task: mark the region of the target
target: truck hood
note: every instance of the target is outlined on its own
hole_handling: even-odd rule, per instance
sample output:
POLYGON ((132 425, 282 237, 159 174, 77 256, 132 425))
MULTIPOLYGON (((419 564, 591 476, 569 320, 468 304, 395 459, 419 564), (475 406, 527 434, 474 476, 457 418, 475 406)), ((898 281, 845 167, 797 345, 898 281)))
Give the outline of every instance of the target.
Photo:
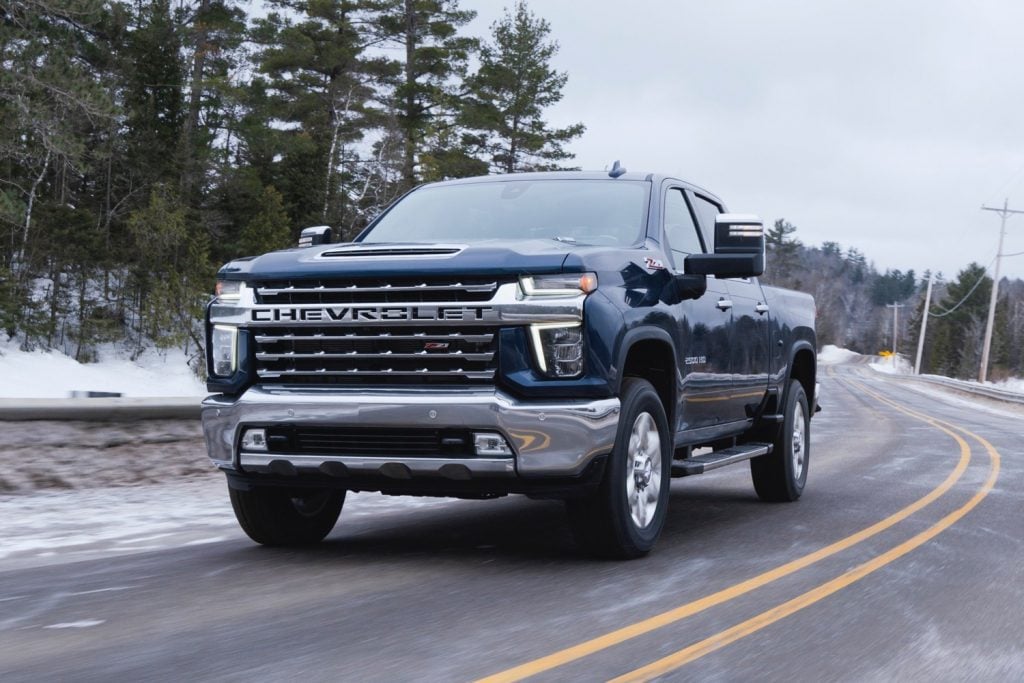
POLYGON ((581 259, 568 257, 579 249, 575 245, 549 240, 496 240, 469 244, 377 243, 343 243, 285 250, 233 261, 222 267, 218 275, 223 279, 273 280, 336 277, 369 277, 415 275, 465 275, 510 276, 583 270, 581 259))

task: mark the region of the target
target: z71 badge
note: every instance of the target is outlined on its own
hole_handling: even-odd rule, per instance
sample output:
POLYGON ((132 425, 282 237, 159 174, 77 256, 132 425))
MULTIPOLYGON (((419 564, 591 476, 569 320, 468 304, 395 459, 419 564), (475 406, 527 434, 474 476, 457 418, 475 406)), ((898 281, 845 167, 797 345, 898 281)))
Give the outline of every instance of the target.
POLYGON ((650 257, 645 257, 645 264, 648 269, 653 270, 664 270, 665 268, 663 262, 657 259, 650 257))

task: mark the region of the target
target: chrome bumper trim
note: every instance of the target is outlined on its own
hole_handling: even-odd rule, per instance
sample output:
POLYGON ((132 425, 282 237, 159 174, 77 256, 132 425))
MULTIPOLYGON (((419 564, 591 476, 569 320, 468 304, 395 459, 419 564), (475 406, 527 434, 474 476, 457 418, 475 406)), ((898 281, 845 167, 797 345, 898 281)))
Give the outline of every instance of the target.
MULTIPOLYGON (((209 455, 214 464, 224 469, 269 468, 272 461, 279 460, 296 467, 321 469, 324 462, 336 462, 359 472, 375 471, 392 462, 400 467, 387 468, 401 475, 403 466, 414 476, 435 474, 448 465, 460 465, 489 476, 572 476, 580 473, 595 457, 610 452, 614 444, 620 408, 619 399, 544 401, 520 401, 496 389, 420 390, 411 389, 377 390, 336 389, 326 390, 298 390, 254 386, 239 397, 212 395, 203 401, 202 418, 209 455), (516 455, 511 459, 465 458, 375 457, 239 453, 237 447, 242 429, 248 426, 285 425, 300 425, 404 428, 409 426, 499 431, 511 442, 516 455)), ((454 476, 457 467, 445 470, 454 476)))

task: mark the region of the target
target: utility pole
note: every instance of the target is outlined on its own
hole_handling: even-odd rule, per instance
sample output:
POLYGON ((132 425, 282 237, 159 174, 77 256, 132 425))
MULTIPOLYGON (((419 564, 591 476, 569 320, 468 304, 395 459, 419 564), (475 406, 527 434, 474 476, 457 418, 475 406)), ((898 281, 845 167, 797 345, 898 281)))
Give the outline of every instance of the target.
POLYGON ((897 344, 898 322, 898 309, 904 307, 904 304, 900 304, 895 302, 892 304, 888 304, 886 308, 892 308, 894 312, 893 323, 892 351, 893 357, 893 366, 895 370, 897 367, 897 344))
POLYGON ((919 375, 920 373, 926 329, 929 315, 934 276, 934 273, 930 273, 928 283, 923 311, 916 358, 914 368, 914 374, 919 375))
POLYGON ((1002 208, 988 207, 983 205, 981 209, 995 212, 1001 214, 1001 226, 995 265, 988 317, 984 338, 981 362, 979 373, 979 382, 985 382, 987 378, 987 373, 996 305, 997 301, 1000 269, 1003 245, 1005 235, 1006 221, 1009 215, 1024 213, 1024 211, 1008 209, 1008 197, 1002 208))

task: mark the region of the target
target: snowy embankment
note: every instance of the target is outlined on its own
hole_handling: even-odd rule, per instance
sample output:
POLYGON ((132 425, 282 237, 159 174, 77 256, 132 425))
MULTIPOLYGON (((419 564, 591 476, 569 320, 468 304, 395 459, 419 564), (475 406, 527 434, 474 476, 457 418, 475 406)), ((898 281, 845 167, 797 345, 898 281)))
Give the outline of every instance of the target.
POLYGON ((847 362, 861 355, 858 353, 832 345, 825 345, 820 350, 818 354, 818 362, 822 364, 838 364, 847 362))
POLYGON ((22 351, 12 342, 0 343, 0 398, 67 398, 75 391, 113 392, 129 397, 181 397, 202 396, 206 394, 205 387, 188 365, 188 359, 182 350, 146 351, 135 361, 117 357, 111 348, 102 351, 99 362, 83 364, 57 351, 22 351))
MULTIPOLYGON (((898 375, 913 375, 913 365, 909 359, 902 356, 880 358, 868 364, 874 370, 885 374, 898 375)), ((824 345, 818 355, 818 362, 823 365, 831 365, 845 363, 861 357, 859 353, 832 345, 824 345)), ((959 380, 966 384, 977 385, 1014 393, 1024 394, 1024 379, 1012 378, 996 382, 987 381, 983 384, 972 380, 959 380)), ((936 375, 923 375, 925 377, 948 378, 936 375)))

